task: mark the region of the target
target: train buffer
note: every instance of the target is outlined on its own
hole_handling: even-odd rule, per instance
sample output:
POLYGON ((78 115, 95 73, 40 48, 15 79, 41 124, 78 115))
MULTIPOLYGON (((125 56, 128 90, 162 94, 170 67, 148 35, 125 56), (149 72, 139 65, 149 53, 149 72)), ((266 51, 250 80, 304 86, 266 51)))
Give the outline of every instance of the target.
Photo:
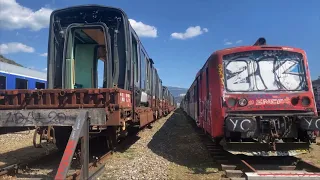
POLYGON ((274 180, 272 179, 281 180, 320 180, 320 173, 318 172, 297 171, 296 170, 286 171, 282 171, 284 170, 279 171, 273 170, 274 171, 262 170, 258 170, 260 171, 252 172, 246 172, 245 175, 247 178, 247 180, 274 180))

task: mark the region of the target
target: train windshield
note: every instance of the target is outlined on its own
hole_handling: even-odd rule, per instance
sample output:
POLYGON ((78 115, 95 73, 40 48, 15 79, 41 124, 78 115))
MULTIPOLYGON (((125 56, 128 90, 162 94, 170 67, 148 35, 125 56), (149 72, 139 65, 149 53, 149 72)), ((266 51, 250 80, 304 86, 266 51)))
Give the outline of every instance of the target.
POLYGON ((285 51, 263 50, 259 50, 255 51, 248 51, 226 55, 223 57, 224 69, 225 84, 227 91, 233 92, 244 91, 244 92, 251 91, 302 91, 307 90, 306 78, 302 54, 294 52, 285 51))

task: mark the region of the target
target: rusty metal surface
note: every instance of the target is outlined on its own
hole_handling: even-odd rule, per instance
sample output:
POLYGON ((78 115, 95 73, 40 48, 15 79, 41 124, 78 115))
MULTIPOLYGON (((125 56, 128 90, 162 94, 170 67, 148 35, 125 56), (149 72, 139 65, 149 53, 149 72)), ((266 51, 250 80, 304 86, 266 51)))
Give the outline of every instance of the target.
POLYGON ((84 110, 80 111, 79 110, 79 115, 76 120, 76 124, 74 124, 73 129, 70 136, 65 150, 55 177, 56 180, 59 180, 66 179, 68 171, 69 171, 71 164, 72 159, 75 152, 79 140, 81 140, 81 160, 82 166, 81 171, 82 179, 86 179, 88 178, 89 164, 89 115, 88 111, 84 110))
POLYGON ((106 107, 111 104, 117 104, 120 106, 127 107, 131 106, 131 92, 126 90, 116 88, 102 89, 53 89, 31 90, 26 90, 22 89, 16 90, 0 90, 0 110, 9 109, 43 109, 82 108, 101 108, 106 107))
POLYGON ((143 127, 148 124, 154 121, 155 120, 154 118, 152 109, 148 107, 139 107, 138 109, 137 107, 135 111, 137 115, 136 117, 138 121, 139 120, 140 127, 143 127))
MULTIPOLYGON (((29 109, 25 110, 0 110, 0 127, 21 126, 72 126, 75 122, 78 115, 81 109, 29 109)), ((87 108, 86 110, 89 112, 91 119, 90 121, 91 125, 105 125, 107 120, 106 119, 106 112, 105 108, 87 108)))

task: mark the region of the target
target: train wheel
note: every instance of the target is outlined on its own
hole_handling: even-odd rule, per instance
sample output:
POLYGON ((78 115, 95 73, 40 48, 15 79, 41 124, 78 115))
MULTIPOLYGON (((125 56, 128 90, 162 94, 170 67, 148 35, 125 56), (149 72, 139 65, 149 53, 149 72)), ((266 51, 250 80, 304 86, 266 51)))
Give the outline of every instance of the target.
POLYGON ((117 127, 111 126, 110 125, 107 129, 107 143, 108 149, 112 150, 113 151, 115 150, 117 143, 117 127))

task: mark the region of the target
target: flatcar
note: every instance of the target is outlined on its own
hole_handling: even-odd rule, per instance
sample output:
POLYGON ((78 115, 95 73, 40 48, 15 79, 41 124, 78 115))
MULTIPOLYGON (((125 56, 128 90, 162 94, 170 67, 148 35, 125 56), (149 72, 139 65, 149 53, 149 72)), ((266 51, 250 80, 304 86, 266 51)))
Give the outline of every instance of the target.
POLYGON ((310 144, 315 142, 315 133, 320 127, 320 119, 317 115, 317 110, 315 102, 306 53, 301 49, 293 47, 266 45, 266 38, 259 38, 253 46, 244 46, 229 48, 217 51, 211 54, 204 65, 197 74, 190 88, 181 103, 181 107, 197 124, 206 133, 217 143, 223 146, 224 149, 234 154, 239 154, 263 156, 290 156, 306 152, 310 148, 310 144))
POLYGON ((12 90, 1 90, 0 94, 4 100, 0 104, 0 122, 1 127, 16 126, 32 126, 37 125, 47 129, 54 134, 56 145, 59 149, 64 150, 69 138, 75 118, 81 109, 87 110, 90 115, 90 137, 101 136, 108 138, 101 138, 106 140, 109 148, 114 148, 120 137, 124 137, 133 129, 145 127, 155 120, 168 114, 174 108, 168 89, 163 85, 154 65, 154 61, 149 56, 135 31, 130 24, 126 13, 119 8, 96 5, 82 5, 55 10, 51 13, 50 20, 47 65, 47 88, 43 90, 23 90, 18 89, 12 90), (10 116, 18 112, 20 116, 10 116), (9 121, 3 118, 9 115, 9 121), (23 100, 15 101, 17 97, 23 100), (101 80, 99 86, 99 75, 101 80))

